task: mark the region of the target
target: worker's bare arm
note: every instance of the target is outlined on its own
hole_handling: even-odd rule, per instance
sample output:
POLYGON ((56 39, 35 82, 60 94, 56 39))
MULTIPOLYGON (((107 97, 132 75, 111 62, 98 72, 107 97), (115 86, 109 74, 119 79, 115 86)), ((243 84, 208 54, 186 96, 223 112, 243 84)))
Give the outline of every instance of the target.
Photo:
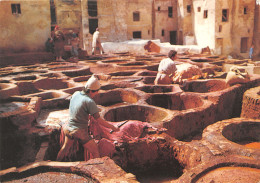
POLYGON ((119 131, 119 128, 118 127, 111 124, 100 117, 99 113, 95 113, 93 116, 97 122, 103 126, 104 126, 111 129, 116 132, 117 131, 119 131))

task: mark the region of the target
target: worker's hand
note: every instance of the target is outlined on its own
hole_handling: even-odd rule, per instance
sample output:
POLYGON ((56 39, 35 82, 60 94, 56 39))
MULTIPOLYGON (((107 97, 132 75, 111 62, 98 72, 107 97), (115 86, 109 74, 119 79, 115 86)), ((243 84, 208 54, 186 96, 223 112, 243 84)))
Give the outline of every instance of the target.
POLYGON ((114 126, 112 130, 114 131, 112 132, 116 132, 119 131, 119 127, 115 126, 114 126))

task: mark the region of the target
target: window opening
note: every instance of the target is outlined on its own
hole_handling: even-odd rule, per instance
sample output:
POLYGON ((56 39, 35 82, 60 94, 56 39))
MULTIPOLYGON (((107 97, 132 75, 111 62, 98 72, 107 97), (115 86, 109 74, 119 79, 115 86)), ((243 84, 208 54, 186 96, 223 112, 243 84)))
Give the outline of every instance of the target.
POLYGON ((141 38, 141 31, 134 31, 133 34, 133 38, 141 38))
POLYGON ((160 6, 158 6, 158 11, 160 11, 160 6))
POLYGON ((223 9, 222 12, 222 22, 227 22, 228 20, 228 10, 227 9, 223 9))
POLYGON ((21 14, 21 11, 20 4, 11 4, 12 14, 21 14))
POLYGON ((140 12, 136 11, 137 12, 133 12, 133 21, 140 21, 140 12))
POLYGON ((51 19, 51 23, 52 25, 57 23, 56 14, 56 8, 54 2, 54 0, 50 0, 50 7, 51 19))
POLYGON ((247 14, 247 7, 244 7, 244 14, 247 14))
POLYGON ((222 32, 222 25, 219 25, 219 32, 222 32))
POLYGON ((168 7, 168 17, 172 17, 173 15, 173 8, 172 7, 168 7))
POLYGON ((204 10, 204 14, 203 17, 206 18, 208 17, 208 10, 204 10))
POLYGON ((191 5, 187 5, 187 12, 190 13, 191 13, 191 5))
POLYGON ((97 0, 90 0, 92 1, 88 1, 88 12, 89 16, 93 17, 97 17, 98 12, 97 11, 97 0))
POLYGON ((241 39, 241 43, 240 52, 242 53, 246 53, 248 48, 247 44, 248 46, 248 38, 246 37, 242 37, 241 39))
POLYGON ((198 7, 197 10, 199 12, 201 12, 201 7, 198 7))
POLYGON ((93 19, 89 19, 89 33, 92 34, 96 31, 96 29, 98 26, 98 19, 96 18, 91 18, 93 19))
POLYGON ((163 28, 161 34, 163 36, 164 36, 164 32, 165 33, 163 28))

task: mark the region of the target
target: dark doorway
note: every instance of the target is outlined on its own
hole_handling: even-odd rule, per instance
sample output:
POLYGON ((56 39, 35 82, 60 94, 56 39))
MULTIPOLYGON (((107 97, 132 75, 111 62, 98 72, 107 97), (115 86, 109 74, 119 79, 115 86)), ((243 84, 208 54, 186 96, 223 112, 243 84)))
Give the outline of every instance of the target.
POLYGON ((177 31, 170 31, 170 44, 175 45, 177 44, 177 31))
POLYGON ((92 34, 93 34, 98 26, 98 19, 89 19, 89 33, 92 34))
POLYGON ((248 46, 248 38, 246 37, 242 37, 241 40, 241 47, 240 52, 242 53, 246 53, 248 48, 247 44, 248 46))
POLYGON ((140 38, 140 40, 142 36, 141 35, 141 31, 134 31, 133 34, 133 38, 140 38))
POLYGON ((181 31, 179 31, 178 42, 179 45, 183 45, 183 32, 181 31))
POLYGON ((53 25, 57 23, 56 16, 56 10, 54 2, 54 0, 50 0, 50 6, 51 20, 51 25, 53 25))

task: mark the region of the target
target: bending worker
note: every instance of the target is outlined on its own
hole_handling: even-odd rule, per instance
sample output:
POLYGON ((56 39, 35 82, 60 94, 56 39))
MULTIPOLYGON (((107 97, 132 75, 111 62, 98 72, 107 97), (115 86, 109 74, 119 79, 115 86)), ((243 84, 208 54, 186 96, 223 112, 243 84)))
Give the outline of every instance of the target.
POLYGON ((171 84, 173 83, 173 79, 172 79, 174 75, 176 70, 177 70, 176 67, 174 60, 175 60, 177 56, 177 52, 173 50, 170 50, 168 54, 168 58, 161 60, 158 68, 158 72, 156 78, 154 82, 154 84, 171 84))
POLYGON ((111 129, 114 131, 119 131, 119 128, 111 124, 100 117, 99 110, 93 98, 96 94, 97 95, 100 88, 100 84, 97 78, 93 74, 87 82, 85 86, 82 91, 76 91, 72 96, 70 102, 69 111, 70 117, 68 123, 63 128, 64 133, 65 135, 65 139, 64 143, 57 156, 57 161, 61 161, 68 153, 73 143, 74 139, 76 139, 83 145, 84 149, 87 149, 92 155, 94 159, 100 157, 98 147, 94 140, 89 134, 88 129, 89 119, 89 115, 93 116, 96 122, 103 126, 111 129))

